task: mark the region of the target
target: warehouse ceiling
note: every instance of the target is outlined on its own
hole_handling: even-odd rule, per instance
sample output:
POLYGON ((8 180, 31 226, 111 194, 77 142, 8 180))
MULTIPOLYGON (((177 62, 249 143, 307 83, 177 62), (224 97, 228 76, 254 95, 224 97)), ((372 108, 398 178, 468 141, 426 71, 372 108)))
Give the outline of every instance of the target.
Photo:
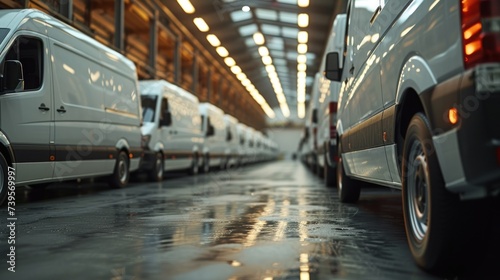
MULTIPOLYGON (((224 58, 231 57, 244 75, 240 74, 239 78, 243 81, 246 76, 251 83, 243 82, 249 92, 255 94, 253 86, 273 110, 277 119, 297 119, 297 114, 302 115, 297 109, 297 94, 299 94, 299 101, 304 99, 303 91, 309 94, 314 80, 314 76, 318 71, 326 42, 335 16, 345 10, 346 0, 245 0, 190 0, 184 8, 180 6, 187 1, 162 0, 162 3, 175 14, 196 38, 233 73, 239 73, 238 67, 231 68, 233 61, 224 58), (192 21, 196 18, 200 18, 207 24, 208 30, 203 31, 192 21), (221 48, 217 49, 218 42, 210 42, 206 37, 212 33, 220 43, 220 47, 224 47, 227 51, 226 55, 221 48), (307 32, 307 39, 303 38, 305 45, 298 46, 299 32, 304 35, 302 31, 307 32), (263 34, 264 43, 259 42, 256 33, 263 34), (305 65, 298 66, 298 61, 306 60, 305 65), (306 56, 300 56, 299 52, 306 56)), ((259 97, 252 95, 258 101, 259 97)))

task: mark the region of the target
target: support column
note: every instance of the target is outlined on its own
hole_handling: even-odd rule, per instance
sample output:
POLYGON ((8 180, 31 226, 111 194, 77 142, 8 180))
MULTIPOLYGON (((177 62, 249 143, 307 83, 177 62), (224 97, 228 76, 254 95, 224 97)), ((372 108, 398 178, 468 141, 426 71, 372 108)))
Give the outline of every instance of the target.
POLYGON ((115 38, 114 43, 115 47, 121 51, 125 50, 124 49, 125 28, 124 24, 125 8, 125 4, 124 0, 115 0, 115 7, 114 11, 115 15, 115 38))
POLYGON ((193 63, 192 76, 193 82, 191 88, 192 92, 196 94, 195 95, 199 96, 199 92, 197 90, 198 85, 199 81, 199 72, 198 57, 199 53, 198 50, 195 50, 193 54, 193 63))
POLYGON ((174 55, 174 68, 175 74, 174 72, 175 78, 175 83, 179 85, 181 82, 181 75, 182 77, 181 68, 181 63, 182 41, 182 37, 183 36, 180 35, 176 36, 176 41, 174 55))
POLYGON ((158 23, 159 14, 157 10, 155 11, 154 12, 152 20, 151 18, 150 31, 149 56, 149 64, 151 71, 151 75, 153 79, 157 78, 156 75, 156 63, 158 52, 158 29, 159 21, 158 23))

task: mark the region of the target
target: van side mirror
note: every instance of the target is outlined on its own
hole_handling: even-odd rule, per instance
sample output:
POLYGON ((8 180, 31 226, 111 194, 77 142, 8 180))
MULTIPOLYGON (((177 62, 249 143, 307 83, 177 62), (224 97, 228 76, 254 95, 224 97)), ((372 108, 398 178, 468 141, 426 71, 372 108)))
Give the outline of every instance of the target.
POLYGON ((168 112, 163 113, 163 119, 160 120, 160 126, 170 126, 172 123, 172 119, 171 112, 168 111, 168 112))
POLYGON ((7 60, 4 64, 2 84, 2 90, 1 88, 2 93, 24 91, 24 83, 22 63, 17 60, 7 60))
POLYGON ((324 74, 326 78, 332 81, 337 81, 339 82, 341 80, 342 68, 340 68, 339 63, 339 53, 337 52, 330 52, 332 53, 328 53, 326 57, 325 70, 324 74))

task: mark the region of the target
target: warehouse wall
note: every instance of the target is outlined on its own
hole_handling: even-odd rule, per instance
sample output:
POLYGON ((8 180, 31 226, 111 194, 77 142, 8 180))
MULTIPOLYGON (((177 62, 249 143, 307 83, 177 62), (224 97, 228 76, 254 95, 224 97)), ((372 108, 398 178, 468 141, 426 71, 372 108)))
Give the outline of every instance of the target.
POLYGON ((270 128, 266 130, 268 134, 271 139, 272 139, 278 144, 280 152, 283 156, 284 159, 292 159, 292 154, 296 152, 298 148, 299 143, 303 129, 299 128, 270 128))

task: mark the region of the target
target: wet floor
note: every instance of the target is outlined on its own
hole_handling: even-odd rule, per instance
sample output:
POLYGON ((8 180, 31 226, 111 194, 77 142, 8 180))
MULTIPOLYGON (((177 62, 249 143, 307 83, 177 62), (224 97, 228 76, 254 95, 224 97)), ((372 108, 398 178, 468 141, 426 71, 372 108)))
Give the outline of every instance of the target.
MULTIPOLYGON (((414 264, 406 243, 399 191, 382 188, 364 189, 359 203, 353 205, 339 204, 335 189, 328 189, 301 164, 293 161, 280 161, 192 177, 170 173, 162 183, 150 183, 138 180, 123 189, 111 189, 103 183, 66 183, 49 186, 45 191, 35 191, 25 187, 18 188, 16 214, 16 273, 8 272, 6 262, 8 251, 6 226, 0 227, 0 279, 301 279, 441 279, 425 273, 414 264)), ((485 270, 485 266, 476 264, 468 272, 469 276, 485 270)), ((7 218, 6 211, 2 209, 0 219, 2 226, 7 218)), ((492 263, 496 263, 496 253, 492 253, 492 263)))

